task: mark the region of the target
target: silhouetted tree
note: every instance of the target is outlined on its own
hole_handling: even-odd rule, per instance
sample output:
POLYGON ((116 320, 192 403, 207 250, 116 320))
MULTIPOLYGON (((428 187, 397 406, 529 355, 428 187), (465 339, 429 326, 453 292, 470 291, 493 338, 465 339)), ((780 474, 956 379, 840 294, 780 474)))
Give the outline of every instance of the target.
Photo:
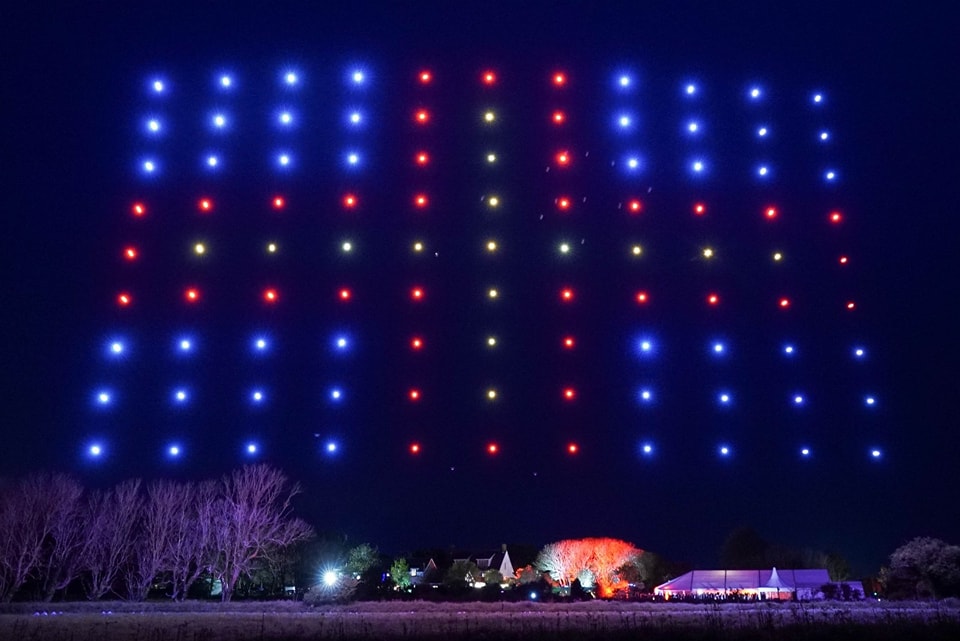
POLYGON ((906 587, 917 597, 929 596, 935 598, 960 594, 960 546, 951 545, 939 539, 927 537, 917 537, 901 546, 891 554, 889 570, 887 574, 888 588, 894 593, 906 587))
POLYGON ((114 590, 122 569, 129 563, 133 552, 135 527, 142 507, 142 500, 139 492, 141 480, 134 479, 126 481, 107 491, 94 493, 90 496, 85 527, 88 543, 83 553, 81 583, 88 599, 95 600, 114 590))

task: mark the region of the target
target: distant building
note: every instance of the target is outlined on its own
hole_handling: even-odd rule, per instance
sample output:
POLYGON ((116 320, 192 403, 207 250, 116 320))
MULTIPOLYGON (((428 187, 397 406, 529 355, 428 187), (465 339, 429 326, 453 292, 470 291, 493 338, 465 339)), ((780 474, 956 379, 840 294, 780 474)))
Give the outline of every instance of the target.
MULTIPOLYGON (((724 598, 734 596, 761 599, 786 599, 807 600, 823 598, 822 585, 833 584, 826 569, 781 569, 773 568, 769 570, 694 570, 655 587, 654 593, 665 598, 700 597, 724 598)), ((855 582, 843 582, 862 597, 863 593, 862 584, 855 582)))

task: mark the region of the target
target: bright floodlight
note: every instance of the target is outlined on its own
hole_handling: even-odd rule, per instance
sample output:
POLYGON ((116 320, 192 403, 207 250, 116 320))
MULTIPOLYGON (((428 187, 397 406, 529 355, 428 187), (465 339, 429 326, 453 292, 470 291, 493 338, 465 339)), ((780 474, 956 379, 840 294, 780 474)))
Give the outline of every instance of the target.
POLYGON ((266 337, 259 336, 254 339, 253 343, 253 347, 256 352, 263 352, 267 351, 269 347, 269 343, 266 337))
POLYGON ((718 396, 718 401, 722 404, 726 405, 730 403, 732 399, 731 395, 726 392, 721 392, 718 396))
POLYGON ((112 395, 107 391, 102 391, 97 394, 96 399, 99 404, 104 406, 110 404, 112 400, 112 395))
POLYGON ((177 344, 177 349, 182 353, 190 353, 193 349, 193 343, 191 339, 187 338, 181 338, 177 344))
POLYGON ((652 444, 648 443, 643 443, 640 448, 642 453, 647 456, 652 455, 654 449, 652 444))
POLYGON ((497 161, 497 157, 495 153, 488 153, 486 156, 486 160, 488 164, 493 164, 497 161))
POLYGON ((360 162, 360 157, 358 153, 354 152, 349 152, 346 157, 346 160, 349 165, 355 166, 360 162))
POLYGON ((185 403, 188 399, 188 394, 186 390, 181 388, 174 391, 174 401, 179 404, 185 403))
POLYGON ((112 341, 109 346, 109 351, 114 355, 118 356, 122 354, 125 349, 124 344, 120 341, 112 341))
POLYGON ((622 128, 629 128, 632 123, 631 118, 627 115, 623 114, 618 119, 618 125, 622 128))
POLYGON ((329 397, 331 401, 337 402, 343 399, 343 391, 339 387, 335 387, 329 390, 329 397))
POLYGON ((339 335, 334 338, 334 344, 335 348, 339 351, 346 351, 349 346, 349 342, 348 338, 344 335, 339 335))
POLYGON ((767 176, 769 173, 769 169, 766 165, 762 165, 757 168, 757 172, 758 176, 763 177, 767 176))
POLYGON ((353 125, 357 125, 361 124, 362 120, 362 116, 361 112, 357 111, 353 111, 349 113, 348 118, 349 122, 353 125))
POLYGON ((800 449, 800 453, 802 457, 807 457, 811 454, 811 450, 806 447, 804 447, 800 449))
POLYGON ((647 388, 642 388, 638 394, 639 400, 643 403, 651 403, 653 399, 653 393, 651 389, 647 388))
POLYGON ((640 162, 639 158, 635 156, 630 156, 632 157, 628 157, 626 162, 627 166, 630 170, 637 170, 640 166, 640 162))
POLYGON ((860 359, 864 358, 866 354, 866 350, 861 347, 857 347, 853 349, 853 354, 855 358, 860 359))
POLYGON ((287 111, 282 111, 277 115, 278 120, 281 125, 290 125, 293 120, 293 116, 291 112, 287 111))
POLYGON ((823 100, 823 95, 819 93, 817 93, 813 95, 812 100, 815 104, 820 104, 823 100))
POLYGON ((714 354, 719 355, 725 353, 725 347, 724 343, 720 342, 715 342, 712 346, 712 350, 714 354))
POLYGON ((291 159, 288 153, 282 153, 277 155, 277 163, 282 167, 286 167, 290 165, 291 159))
POLYGON ((327 453, 331 454, 335 453, 338 449, 338 444, 334 441, 328 441, 325 445, 324 449, 325 449, 327 453))
POLYGON ((142 166, 143 170, 147 173, 154 173, 157 167, 155 161, 148 159, 143 161, 142 166))
POLYGON ((625 88, 630 86, 632 82, 631 76, 625 74, 620 76, 618 80, 619 86, 625 88))
POLYGON ((795 347, 791 344, 788 344, 784 345, 783 350, 784 354, 788 356, 792 356, 795 352, 795 347))

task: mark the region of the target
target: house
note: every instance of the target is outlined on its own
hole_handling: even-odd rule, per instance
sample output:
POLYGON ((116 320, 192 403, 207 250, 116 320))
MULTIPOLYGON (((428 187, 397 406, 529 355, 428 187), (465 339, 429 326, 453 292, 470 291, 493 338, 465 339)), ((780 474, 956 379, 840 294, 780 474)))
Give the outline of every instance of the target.
MULTIPOLYGON (((654 593, 667 599, 681 597, 703 597, 724 598, 734 595, 747 598, 766 599, 789 599, 806 600, 823 597, 820 587, 832 583, 826 569, 779 569, 775 568, 768 570, 694 570, 655 587, 654 593)), ((847 583, 852 588, 863 595, 862 587, 858 582, 847 583)))

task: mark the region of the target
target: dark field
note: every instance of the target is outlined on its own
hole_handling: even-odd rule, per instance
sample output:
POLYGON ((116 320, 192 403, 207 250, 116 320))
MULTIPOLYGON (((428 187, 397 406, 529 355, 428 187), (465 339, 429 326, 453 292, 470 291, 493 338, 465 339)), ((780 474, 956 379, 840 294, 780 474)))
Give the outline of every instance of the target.
POLYGON ((3 640, 110 641, 197 641, 341 639, 679 639, 940 639, 953 641, 960 638, 960 605, 953 603, 778 603, 774 602, 717 604, 588 602, 571 604, 382 602, 311 608, 300 603, 173 604, 169 603, 115 603, 13 604, 0 608, 0 636, 3 640))

